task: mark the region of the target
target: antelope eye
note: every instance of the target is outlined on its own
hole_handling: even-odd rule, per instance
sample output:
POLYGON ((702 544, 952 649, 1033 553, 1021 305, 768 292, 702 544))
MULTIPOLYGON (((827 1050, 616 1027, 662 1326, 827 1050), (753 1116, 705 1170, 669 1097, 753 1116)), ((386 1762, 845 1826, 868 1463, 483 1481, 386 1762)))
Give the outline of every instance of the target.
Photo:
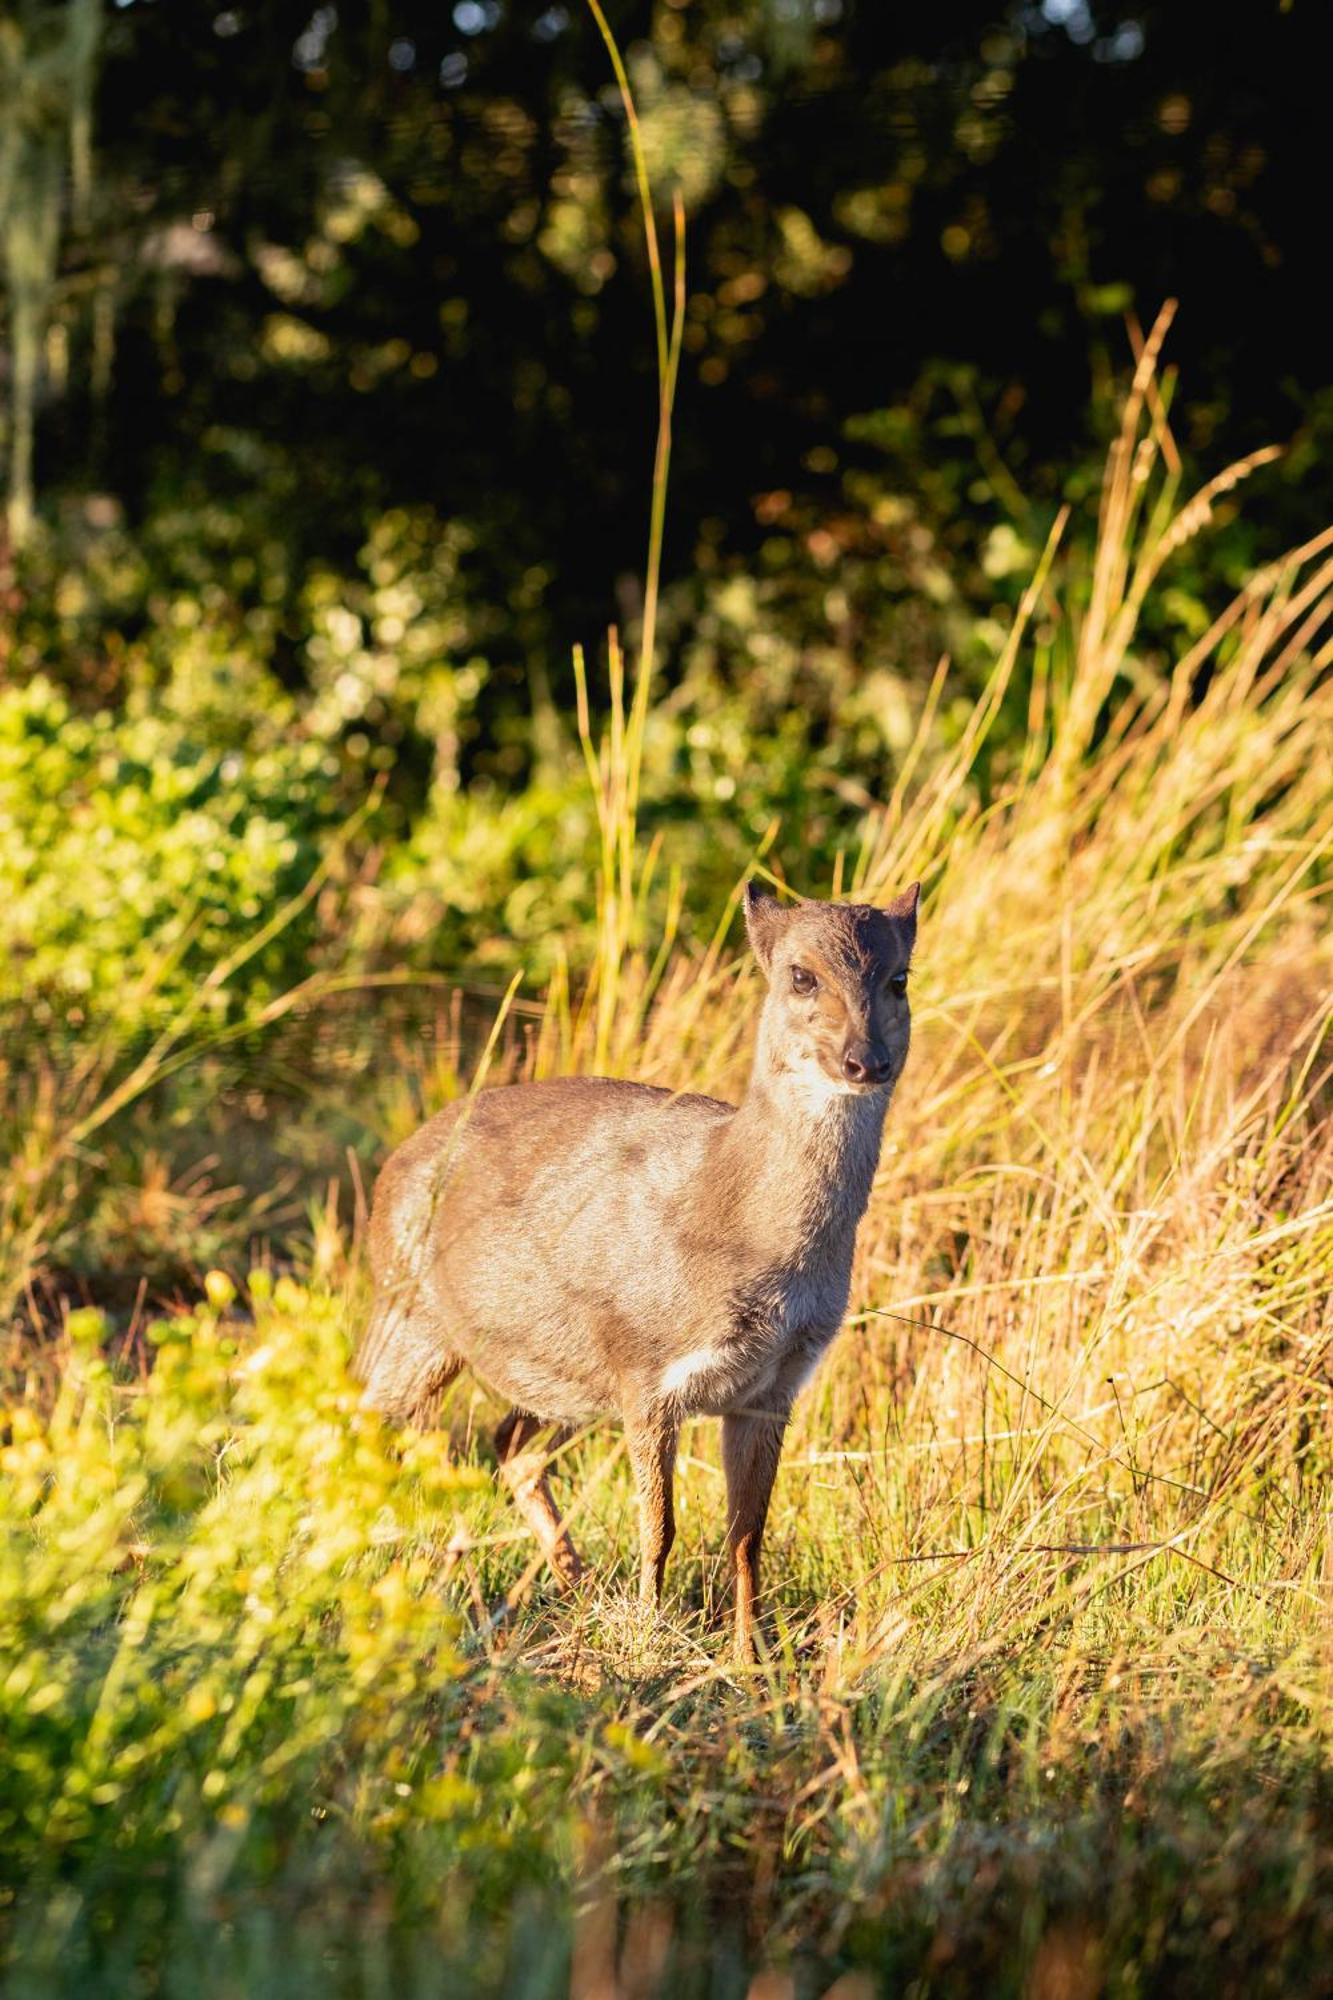
POLYGON ((892 976, 888 982, 890 991, 896 996, 901 997, 906 995, 908 984, 908 974, 904 971, 892 976))
POLYGON ((791 981, 793 989, 797 994, 808 995, 814 991, 818 983, 814 974, 801 965, 794 965, 791 969, 791 981))

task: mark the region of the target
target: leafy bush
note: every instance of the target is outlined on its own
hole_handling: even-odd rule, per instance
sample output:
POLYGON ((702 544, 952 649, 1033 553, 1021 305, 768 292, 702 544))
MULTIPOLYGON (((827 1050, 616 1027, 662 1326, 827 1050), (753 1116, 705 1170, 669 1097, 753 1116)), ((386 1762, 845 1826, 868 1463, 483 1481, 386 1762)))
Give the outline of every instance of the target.
POLYGON ((483 1914, 549 1874, 572 1769, 586 1753, 551 1731, 534 1750, 525 1718, 496 1711, 486 1729, 465 1722, 475 1672, 459 1621, 428 1588, 438 1558, 418 1519, 439 1520, 477 1473, 452 1469, 427 1439, 394 1454, 344 1374, 341 1314, 334 1300, 255 1272, 243 1323, 229 1314, 235 1288, 217 1272, 199 1309, 153 1326, 157 1365, 136 1394, 117 1385, 98 1348, 107 1328, 96 1311, 70 1315, 63 1387, 45 1420, 21 1404, 4 1419, 0 1488, 0 1907, 15 1903, 34 1973, 52 1942, 39 1913, 60 1907, 62 1882, 78 1881, 80 1947, 99 1951, 113 1932, 122 1977, 179 1897, 203 1909, 233 1880, 282 1877, 284 1852, 317 1844, 333 1882, 349 1897, 397 1851, 428 1899, 430 1882, 447 1866, 483 1914))
MULTIPOLYGON (((318 861, 320 837, 338 812, 337 764, 323 745, 299 740, 244 750, 202 741, 173 716, 81 714, 49 680, 40 677, 0 695, 0 1003, 22 1008, 36 1024, 140 1029, 171 1018, 208 972, 304 885, 318 861)), ((250 992, 269 992, 299 976, 311 937, 309 920, 292 925, 256 956, 247 973, 250 992)), ((234 994, 217 992, 218 1011, 233 1003, 234 994)))

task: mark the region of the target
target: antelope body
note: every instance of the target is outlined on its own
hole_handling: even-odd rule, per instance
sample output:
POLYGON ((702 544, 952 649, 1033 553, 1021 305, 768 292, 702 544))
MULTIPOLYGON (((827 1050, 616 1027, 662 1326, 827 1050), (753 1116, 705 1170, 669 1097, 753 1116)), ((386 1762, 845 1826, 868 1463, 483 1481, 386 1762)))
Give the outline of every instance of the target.
POLYGON ((721 1416, 738 1653, 752 1654, 760 1542, 792 1400, 835 1335, 847 1306, 855 1234, 872 1188, 887 1105, 907 1055, 910 1027, 905 981, 916 929, 916 888, 886 908, 807 902, 788 908, 752 885, 746 892, 746 928, 768 983, 751 1081, 740 1106, 627 1082, 579 1078, 487 1090, 435 1117, 391 1155, 377 1185, 369 1234, 376 1303, 356 1364, 370 1402, 403 1421, 427 1420, 441 1391, 465 1365, 514 1405, 495 1436, 500 1467, 560 1580, 574 1582, 582 1567, 556 1510, 536 1441, 543 1429, 609 1413, 622 1419, 640 1500, 642 1596, 656 1602, 673 1533, 672 1480, 679 1426, 690 1415, 721 1416))

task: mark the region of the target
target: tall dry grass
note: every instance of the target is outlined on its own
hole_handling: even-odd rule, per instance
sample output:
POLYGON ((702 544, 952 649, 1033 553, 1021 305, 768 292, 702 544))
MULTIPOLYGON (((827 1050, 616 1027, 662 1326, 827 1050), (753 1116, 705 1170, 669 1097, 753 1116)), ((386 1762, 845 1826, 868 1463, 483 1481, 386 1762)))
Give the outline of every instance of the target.
MULTIPOLYGON (((1333 1124, 1329 1119, 1333 951, 1326 915, 1333 830, 1333 567, 1325 535, 1253 579, 1167 677, 1152 680, 1133 650, 1137 617, 1157 574, 1257 459, 1246 460, 1181 504, 1177 461, 1154 371, 1167 313, 1143 346, 1108 467, 1091 585, 1076 606, 1063 599, 1053 539, 990 683, 955 751, 927 766, 931 700, 900 791, 870 822, 850 872, 856 895, 871 898, 918 876, 927 884, 914 982, 915 1044, 859 1247, 852 1322, 800 1412, 777 1511, 773 1568, 802 1576, 827 1625, 833 1576, 839 1641, 859 1663, 910 1647, 922 1594, 949 1608, 930 1643, 943 1671, 1026 1630, 1114 1595, 1168 1652, 1228 1629, 1312 1642, 1326 1613, 1324 1489, 1333 1411, 1333 1124), (1036 654, 1027 750, 1001 795, 987 800, 975 763, 1023 653, 1036 654), (837 1531, 821 1555, 821 1489, 840 1528, 857 1519, 855 1552, 837 1531)), ((577 1020, 538 1047, 537 1068, 610 1060, 646 1079, 727 1096, 743 1089, 758 973, 716 942, 703 957, 661 965, 623 951, 603 982, 625 998, 626 1033, 609 1038, 577 1020)), ((618 683, 599 769, 615 771, 622 741, 618 683)), ((717 1470, 702 1460, 694 1473, 715 1527, 717 1470)))

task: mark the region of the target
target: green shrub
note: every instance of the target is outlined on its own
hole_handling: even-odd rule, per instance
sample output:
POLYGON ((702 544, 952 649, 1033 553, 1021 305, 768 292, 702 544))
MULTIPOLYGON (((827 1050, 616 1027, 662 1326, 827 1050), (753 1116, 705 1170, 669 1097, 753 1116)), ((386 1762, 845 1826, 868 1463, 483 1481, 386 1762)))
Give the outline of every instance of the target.
MULTIPOLYGON (((318 860, 320 836, 339 813, 338 764, 324 746, 300 740, 247 749, 202 742, 173 715, 81 715, 50 681, 42 677, 0 693, 0 1004, 41 1025, 151 1027, 171 1017, 206 974, 308 880, 318 860)), ((310 943, 309 918, 288 927, 254 958, 247 971, 247 992, 263 994, 299 978, 310 943)), ((215 1007, 235 1005, 235 993, 218 991, 215 1007)))

